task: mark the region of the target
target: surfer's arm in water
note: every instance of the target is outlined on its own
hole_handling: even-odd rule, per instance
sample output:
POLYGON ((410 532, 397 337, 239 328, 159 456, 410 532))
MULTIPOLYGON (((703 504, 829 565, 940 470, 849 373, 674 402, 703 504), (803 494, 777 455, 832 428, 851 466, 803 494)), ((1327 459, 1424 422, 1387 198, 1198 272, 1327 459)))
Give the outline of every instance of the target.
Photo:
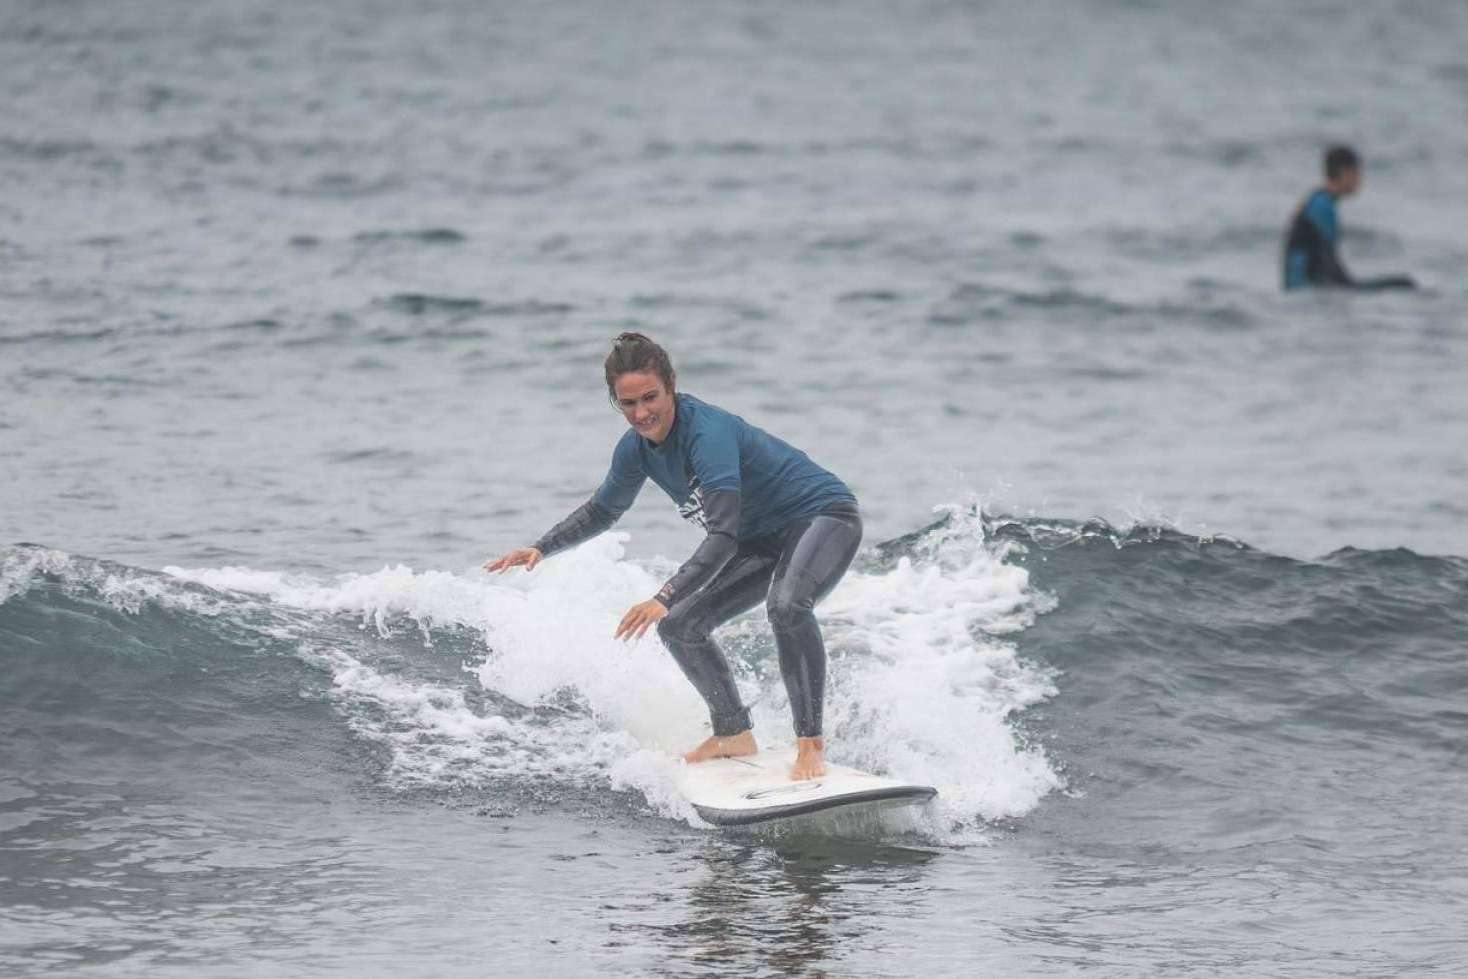
POLYGON ((1318 258, 1319 277, 1316 284, 1327 286, 1346 288, 1356 288, 1356 282, 1349 272, 1340 258, 1335 243, 1330 243, 1321 248, 1318 258))
POLYGON ((1364 279, 1357 278, 1348 271, 1340 257, 1334 240, 1321 242, 1317 255, 1317 266, 1320 276, 1318 284, 1367 292, 1401 289, 1416 289, 1416 282, 1409 276, 1400 274, 1364 279))
POLYGON ((1355 288, 1362 291, 1378 291, 1403 289, 1408 290, 1413 290, 1417 288, 1416 282, 1411 276, 1403 274, 1397 274, 1362 280, 1356 280, 1355 288))
POLYGON ((1294 248, 1288 261, 1293 265, 1286 270, 1287 288, 1304 284, 1347 289, 1364 292, 1416 288, 1416 282, 1412 277, 1400 274, 1362 279, 1353 276, 1342 261, 1334 238, 1327 237, 1323 230, 1306 214, 1299 219, 1304 229, 1291 240, 1299 247, 1294 248))

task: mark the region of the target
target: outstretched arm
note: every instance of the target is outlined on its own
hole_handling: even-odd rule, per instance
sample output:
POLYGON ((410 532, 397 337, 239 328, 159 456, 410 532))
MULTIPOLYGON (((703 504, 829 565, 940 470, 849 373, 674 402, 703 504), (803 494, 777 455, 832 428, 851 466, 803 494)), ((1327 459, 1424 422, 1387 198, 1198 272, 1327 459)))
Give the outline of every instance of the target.
POLYGON ((572 548, 600 534, 612 526, 620 515, 593 500, 587 501, 548 531, 531 546, 548 556, 572 548))
POLYGON ((523 565, 527 571, 532 570, 543 558, 575 546, 598 535, 613 525, 619 515, 592 500, 588 500, 547 532, 530 547, 517 549, 484 565, 486 572, 502 572, 511 567, 523 565))
POLYGON ((485 570, 502 572, 510 567, 524 565, 527 571, 532 570, 543 558, 583 543, 610 528, 632 504, 646 478, 638 463, 634 437, 623 437, 616 447, 608 475, 593 496, 550 530, 528 548, 521 548, 485 564, 485 570))

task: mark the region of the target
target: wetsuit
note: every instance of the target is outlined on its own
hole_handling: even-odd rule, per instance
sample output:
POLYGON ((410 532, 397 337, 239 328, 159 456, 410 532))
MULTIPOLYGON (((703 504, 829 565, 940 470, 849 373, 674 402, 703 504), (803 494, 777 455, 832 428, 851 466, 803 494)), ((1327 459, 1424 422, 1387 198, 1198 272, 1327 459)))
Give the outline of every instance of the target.
POLYGON ((707 537, 655 595, 670 611, 658 624, 659 636, 709 706, 715 736, 729 736, 750 728, 750 719, 725 658, 709 634, 719 625, 765 600, 798 737, 820 737, 826 661, 823 639, 812 610, 844 574, 859 546, 863 527, 855 498, 843 482, 795 448, 730 413, 685 394, 677 394, 674 424, 663 443, 656 445, 630 429, 617 443, 608 475, 594 496, 534 544, 546 557, 606 531, 630 506, 649 477, 670 496, 684 517, 706 529, 707 537))
POLYGON ((1336 198, 1324 188, 1317 188, 1304 202, 1294 216, 1286 235, 1283 269, 1283 286, 1286 290, 1309 286, 1340 287, 1359 290, 1414 288, 1415 284, 1410 277, 1400 275, 1364 280, 1355 279, 1345 267, 1338 254, 1339 227, 1336 208, 1336 198))

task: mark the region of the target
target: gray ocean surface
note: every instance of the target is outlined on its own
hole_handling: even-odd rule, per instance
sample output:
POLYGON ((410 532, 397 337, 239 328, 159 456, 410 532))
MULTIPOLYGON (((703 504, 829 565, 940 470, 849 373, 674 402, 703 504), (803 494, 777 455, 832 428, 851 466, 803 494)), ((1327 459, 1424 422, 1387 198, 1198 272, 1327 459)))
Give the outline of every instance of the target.
MULTIPOLYGON (((0 846, 0 972, 5 975, 360 976, 1463 975, 1468 963, 1468 284, 1468 6, 1451 3, 579 3, 8 1, 0 5, 0 846), (537 536, 595 488, 625 423, 606 401, 600 361, 621 330, 643 330, 669 346, 683 388, 793 442, 853 486, 866 516, 867 548, 826 606, 832 758, 939 786, 939 803, 918 814, 723 834, 701 825, 677 799, 671 753, 700 735, 699 705, 654 643, 612 644, 615 619, 693 549, 697 537, 651 488, 611 534, 530 574, 485 580, 477 564, 537 536), (1280 293, 1279 246, 1286 222, 1337 140, 1365 156, 1363 193, 1342 205, 1344 260, 1360 276, 1408 271, 1425 288, 1408 294, 1280 293)), ((774 648, 758 612, 730 627, 728 647, 763 738, 789 737, 774 648)))

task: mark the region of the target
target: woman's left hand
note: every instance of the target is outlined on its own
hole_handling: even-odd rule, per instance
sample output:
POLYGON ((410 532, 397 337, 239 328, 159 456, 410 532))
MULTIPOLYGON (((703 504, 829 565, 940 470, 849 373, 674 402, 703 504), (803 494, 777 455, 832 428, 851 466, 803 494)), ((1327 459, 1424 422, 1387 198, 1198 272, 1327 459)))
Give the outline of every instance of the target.
POLYGON ((614 639, 640 639, 652 625, 668 614, 668 608, 656 599, 650 599, 634 606, 626 613, 617 629, 614 639))

